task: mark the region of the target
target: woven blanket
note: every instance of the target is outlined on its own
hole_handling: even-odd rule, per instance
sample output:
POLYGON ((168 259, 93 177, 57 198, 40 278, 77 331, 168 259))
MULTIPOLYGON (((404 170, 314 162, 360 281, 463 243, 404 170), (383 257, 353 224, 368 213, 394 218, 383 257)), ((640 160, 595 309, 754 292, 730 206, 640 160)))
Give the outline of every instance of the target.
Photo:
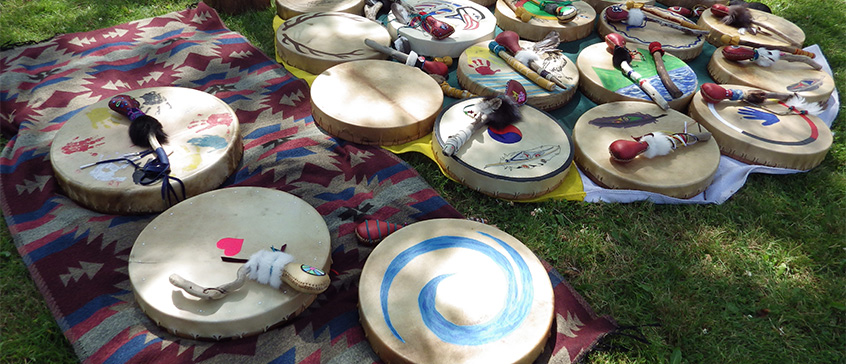
MULTIPOLYGON (((83 363, 155 362, 366 363, 379 362, 363 334, 357 308, 359 275, 371 249, 357 244, 353 228, 365 218, 405 223, 435 218, 462 218, 461 214, 436 193, 412 168, 386 150, 347 143, 330 137, 316 127, 311 116, 308 84, 293 76, 240 35, 225 28, 215 11, 201 3, 199 7, 91 32, 62 35, 47 42, 0 52, 0 124, 4 136, 10 140, 0 156, 0 190, 3 213, 18 250, 63 332, 83 363), (220 186, 261 186, 291 193, 312 205, 325 219, 332 237, 332 284, 305 312, 281 326, 250 338, 221 341, 197 341, 173 336, 152 322, 137 306, 128 274, 128 256, 137 236, 156 215, 125 216, 101 214, 81 207, 62 194, 50 165, 50 143, 63 124, 91 104, 128 90, 158 86, 186 87, 212 94, 232 107, 240 122, 245 155, 234 173, 220 186)), ((579 361, 603 336, 618 328, 610 317, 598 317, 563 278, 547 265, 555 293, 556 319, 546 351, 538 361, 566 363, 579 361)))

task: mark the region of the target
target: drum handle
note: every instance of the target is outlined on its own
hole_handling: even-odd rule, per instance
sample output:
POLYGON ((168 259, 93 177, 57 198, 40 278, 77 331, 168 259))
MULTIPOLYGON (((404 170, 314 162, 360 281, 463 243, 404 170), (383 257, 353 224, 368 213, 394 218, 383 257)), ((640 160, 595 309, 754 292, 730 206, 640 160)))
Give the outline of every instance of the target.
POLYGON ((364 43, 373 49, 389 56, 407 65, 419 68, 430 74, 435 74, 447 77, 448 73, 448 68, 444 63, 432 60, 433 61, 427 60, 423 57, 412 57, 409 55, 399 51, 380 44, 373 40, 365 38, 364 43))
POLYGON ((556 87, 555 83, 546 79, 516 59, 507 52, 506 48, 499 44, 495 41, 491 41, 488 45, 490 51, 497 55, 516 71, 526 77, 539 86, 549 91, 555 91, 556 87))
POLYGON ((498 0, 503 2, 514 12, 515 16, 525 23, 530 21, 534 16, 522 7, 523 6, 519 7, 515 6, 510 0, 498 0))
MULTIPOLYGON (((538 61, 540 57, 538 54, 530 50, 524 49, 519 45, 519 35, 513 31, 507 30, 502 32, 495 37, 495 41, 502 46, 517 60, 522 64, 529 67, 542 77, 552 82, 559 87, 566 91, 574 87, 574 85, 569 85, 554 74, 546 70, 538 61)), ((558 33, 554 31, 550 33, 557 35, 558 33)))
POLYGON ((612 142, 609 146, 609 152, 614 160, 622 163, 626 163, 641 155, 647 158, 651 158, 666 155, 680 147, 686 147, 710 139, 711 134, 707 132, 695 134, 685 132, 668 134, 661 132, 652 132, 639 137, 633 137, 634 140, 626 140, 622 139, 612 142))
POLYGON ((654 60, 659 77, 665 87, 671 96, 675 99, 677 99, 683 96, 683 92, 676 86, 666 69, 663 59, 664 51, 660 42, 653 42, 649 44, 649 50, 654 60))

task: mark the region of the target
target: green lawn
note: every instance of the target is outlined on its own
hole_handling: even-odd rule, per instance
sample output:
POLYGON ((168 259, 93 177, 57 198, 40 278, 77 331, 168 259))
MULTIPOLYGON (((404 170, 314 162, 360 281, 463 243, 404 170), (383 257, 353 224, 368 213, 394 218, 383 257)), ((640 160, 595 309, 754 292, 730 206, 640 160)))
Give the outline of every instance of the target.
MULTIPOLYGON (((598 352, 590 356, 591 363, 846 363, 846 137, 846 122, 843 107, 834 126, 835 142, 823 163, 808 173, 781 176, 753 174, 737 194, 723 205, 707 206, 557 202, 521 204, 484 197, 443 177, 431 161, 417 154, 403 155, 448 201, 466 215, 482 217, 519 239, 556 267, 601 315, 610 315, 623 325, 661 324, 642 328, 648 344, 627 340, 617 341, 630 351, 598 352)), ((48 311, 3 225, 0 253, 0 362, 58 363, 75 361, 75 355, 48 311)), ((183 9, 189 3, 160 0, 118 1, 3 0, 0 4, 0 44, 45 39, 55 34, 91 30, 183 9)), ((846 1, 767 0, 774 13, 799 25, 807 35, 806 44, 820 44, 834 72, 838 90, 846 90, 846 48, 841 43, 846 30, 846 1)), ((272 8, 262 12, 223 17, 228 27, 245 35, 256 46, 272 55, 273 35, 268 23, 275 12, 272 8)))

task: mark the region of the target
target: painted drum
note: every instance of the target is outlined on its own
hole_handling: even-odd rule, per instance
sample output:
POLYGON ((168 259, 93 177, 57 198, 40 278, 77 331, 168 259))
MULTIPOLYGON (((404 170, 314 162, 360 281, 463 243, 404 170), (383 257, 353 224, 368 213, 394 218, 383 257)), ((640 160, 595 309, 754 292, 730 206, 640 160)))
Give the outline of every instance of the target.
MULTIPOLYGON (((704 34, 694 34, 653 21, 646 21, 643 26, 632 27, 623 22, 609 20, 606 14, 607 8, 599 14, 598 31, 602 39, 608 34, 615 33, 622 35, 626 41, 629 48, 642 48, 647 49, 651 42, 660 42, 664 51, 685 61, 695 59, 702 51, 703 47, 706 42, 704 34)), ((647 6, 651 11, 660 12, 663 16, 682 20, 688 20, 682 16, 659 7, 647 6)), ((612 5, 626 10, 625 3, 621 5, 612 5)))
POLYGON ((444 39, 436 39, 420 27, 411 27, 397 20, 393 13, 389 13, 387 19, 387 28, 393 40, 401 36, 408 39, 411 49, 419 55, 437 57, 449 56, 457 59, 466 48, 480 41, 493 39, 497 23, 493 15, 486 7, 467 0, 404 0, 404 2, 411 6, 418 12, 450 25, 454 28, 454 33, 444 39))
POLYGON ((791 62, 781 59, 767 67, 761 66, 750 60, 735 61, 727 59, 722 52, 725 47, 720 47, 714 53, 707 67, 709 73, 716 82, 722 84, 732 84, 741 85, 763 89, 768 91, 784 93, 796 93, 810 102, 827 102, 835 89, 834 80, 828 73, 818 70, 803 62, 791 62))
MULTIPOLYGON (((710 30, 706 40, 716 47, 725 45, 721 39, 723 35, 734 36, 739 36, 741 41, 749 41, 754 42, 763 46, 790 46, 789 42, 777 35, 765 30, 754 35, 748 32, 740 33, 738 28, 730 25, 724 24, 719 17, 715 16, 711 8, 702 13, 697 23, 700 27, 705 28, 710 30)), ((787 36, 792 40, 800 44, 804 43, 805 35, 801 28, 789 21, 776 15, 754 9, 748 9, 751 14, 754 21, 762 23, 779 31, 787 36)))
MULTIPOLYGON (((598 104, 602 104, 615 101, 643 101, 652 102, 650 98, 632 81, 620 70, 615 68, 612 59, 612 55, 607 50, 607 46, 604 42, 591 45, 580 52, 576 62, 580 73, 580 90, 590 99, 598 104)), ((631 66, 646 79, 668 102, 671 108, 678 110, 685 110, 698 86, 698 81, 693 69, 680 59, 670 54, 665 54, 662 58, 670 77, 683 94, 680 98, 672 99, 657 74, 655 62, 648 49, 639 47, 635 49, 640 55, 631 62, 631 66)))
MULTIPOLYGON (((109 109, 108 97, 87 107, 69 119, 58 132, 51 145, 50 161, 59 185, 67 196, 84 207, 100 212, 115 214, 139 214, 162 212, 170 206, 162 197, 161 181, 146 186, 133 183, 134 167, 127 162, 107 162, 91 165, 97 162, 120 158, 129 153, 144 151, 131 143, 128 133, 130 122, 128 118, 109 109)), ((236 114, 225 102, 210 94, 192 89, 176 87, 155 87, 122 92, 140 101, 140 110, 160 121, 170 141, 163 145, 171 165, 171 176, 180 179, 185 187, 185 197, 190 197, 216 188, 235 171, 243 153, 239 123, 236 114)), ((181 187, 173 181, 178 196, 182 198, 181 187)), ((134 162, 143 166, 150 157, 146 157, 134 162)))
POLYGON ((716 142, 712 139, 676 149, 666 155, 650 158, 640 156, 626 163, 613 160, 609 152, 609 146, 616 140, 627 140, 653 132, 674 133, 686 132, 693 133, 709 132, 689 117, 672 109, 665 111, 656 105, 642 102, 623 101, 609 103, 597 106, 583 114, 577 121, 573 131, 575 150, 575 161, 584 173, 601 186, 613 189, 629 189, 653 192, 679 198, 690 198, 704 191, 712 181, 719 165, 720 153, 716 142))
MULTIPOLYGON (((807 170, 815 167, 821 163, 832 143, 833 137, 829 127, 818 117, 811 115, 800 115, 790 111, 783 103, 773 101, 764 103, 763 108, 754 106, 744 102, 726 100, 715 103, 706 103, 701 94, 697 93, 691 101, 689 112, 692 117, 711 131, 723 154, 746 163, 802 170, 807 170)), ((746 86, 734 85, 720 85, 727 89, 737 89, 745 92, 754 89, 746 86)))
POLYGON ((129 256, 128 272, 134 293, 140 307, 154 322, 175 335, 191 338, 222 339, 244 337, 261 333, 299 314, 314 301, 316 295, 297 291, 284 284, 278 289, 249 279, 240 289, 216 300, 201 299, 190 295, 169 283, 169 276, 175 273, 205 287, 213 287, 234 280, 242 263, 223 262, 222 257, 246 259, 259 250, 284 247, 284 252, 292 255, 299 264, 291 263, 285 267, 307 264, 324 272, 329 271, 331 242, 328 227, 320 214, 309 204, 293 195, 273 189, 254 187, 232 187, 201 194, 172 207, 154 219, 137 238, 129 256))
POLYGON ((277 51, 280 57, 290 65, 313 74, 318 74, 335 65, 355 60, 372 59, 387 59, 387 55, 368 46, 364 43, 364 39, 370 39, 384 46, 390 46, 390 36, 385 28, 376 22, 361 16, 340 12, 318 12, 299 15, 287 20, 277 29, 276 36, 277 51))
POLYGON ((364 60, 343 63, 328 69, 316 77, 311 86, 311 102, 313 115, 317 125, 335 137, 360 144, 375 145, 396 145, 418 139, 430 133, 443 104, 443 91, 434 79, 419 69, 393 61, 364 60))
POLYGON ((566 176, 572 163, 573 154, 572 141, 567 131, 548 114, 528 105, 520 106, 522 120, 502 130, 495 130, 483 127, 475 131, 466 143, 451 156, 446 156, 442 153, 446 140, 474 120, 468 113, 481 98, 473 98, 460 101, 452 105, 440 115, 435 125, 432 140, 432 146, 436 161, 450 177, 469 187, 491 196, 516 200, 533 198, 553 190, 561 184, 566 176))
POLYGON ((299 0, 275 0, 277 15, 283 20, 307 13, 320 12, 343 12, 358 15, 363 15, 365 0, 311 0, 307 1, 299 0))
POLYGON ((656 0, 658 4, 664 5, 667 7, 678 6, 689 9, 693 9, 694 7, 699 6, 709 7, 715 4, 728 4, 729 0, 656 0))
POLYGON ((576 9, 577 15, 570 21, 562 23, 553 15, 542 10, 539 6, 528 0, 521 0, 513 1, 515 6, 526 10, 533 17, 527 22, 523 22, 503 0, 498 0, 495 9, 495 14, 499 28, 516 32, 521 38, 534 41, 542 40, 551 31, 559 32, 559 37, 562 43, 583 39, 590 35, 593 31, 597 13, 591 5, 583 1, 576 1, 571 4, 576 9))
MULTIPOLYGON (((542 55, 542 63, 545 69, 553 73, 571 87, 564 89, 557 86, 554 91, 546 90, 516 71, 497 55, 490 51, 488 46, 491 41, 483 41, 467 48, 460 56, 456 73, 459 85, 463 88, 479 96, 496 96, 505 92, 507 82, 512 79, 521 83, 526 90, 528 98, 527 103, 542 110, 548 111, 560 108, 570 101, 575 94, 579 83, 579 72, 575 63, 562 53, 549 53, 542 55)), ((521 48, 529 49, 534 42, 520 41, 521 48)))
POLYGON ((359 287, 359 302, 361 322, 371 346, 386 363, 530 363, 542 352, 552 324, 554 299, 550 279, 537 257, 517 239, 494 227, 473 221, 457 219, 436 219, 415 223, 393 233, 373 250, 362 269, 359 287))

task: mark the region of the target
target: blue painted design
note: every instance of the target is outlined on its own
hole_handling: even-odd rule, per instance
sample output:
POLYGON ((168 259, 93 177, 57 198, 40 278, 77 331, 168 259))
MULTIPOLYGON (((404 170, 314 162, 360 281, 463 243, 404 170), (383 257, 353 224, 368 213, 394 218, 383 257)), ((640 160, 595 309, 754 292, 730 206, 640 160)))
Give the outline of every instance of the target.
POLYGON ((488 134, 492 139, 505 144, 513 144, 521 141, 523 136, 521 131, 516 126, 512 125, 508 125, 501 129, 497 129, 487 128, 488 134))
POLYGON ((455 248, 469 249, 482 253, 492 260, 503 271, 507 284, 507 299, 501 311, 489 321, 476 325, 458 325, 447 320, 435 307, 435 298, 438 285, 452 274, 441 275, 432 279, 422 288, 418 298, 418 305, 423 321, 430 330, 443 341, 457 345, 474 346, 487 344, 498 340, 508 335, 521 325, 530 313, 533 300, 532 277, 527 264, 516 250, 501 240, 488 234, 480 232, 478 233, 498 243, 509 255, 513 264, 509 262, 508 258, 491 246, 471 238, 456 236, 442 236, 428 239, 409 248, 397 255, 388 266, 380 286, 380 300, 383 316, 389 329, 400 342, 405 342, 393 325, 388 312, 388 293, 395 277, 409 262, 423 254, 442 249, 455 248))
POLYGON ((777 115, 759 110, 747 107, 743 107, 738 110, 738 114, 742 116, 743 119, 754 120, 758 120, 763 121, 761 125, 766 126, 772 125, 780 121, 777 115))
MULTIPOLYGON (((696 91, 698 81, 694 72, 690 67, 682 67, 674 70, 668 71, 673 81, 683 94, 686 95, 696 91)), ((651 100, 651 98, 643 92, 637 84, 633 84, 615 91, 620 95, 647 100, 651 100)), ((647 82, 653 86, 665 100, 672 102, 673 98, 669 93, 661 81, 658 75, 647 78, 647 82)))
POLYGON ((214 135, 202 135, 202 136, 189 139, 188 142, 192 145, 202 148, 205 147, 209 147, 215 149, 221 149, 226 148, 227 144, 228 144, 226 139, 220 136, 214 135))

